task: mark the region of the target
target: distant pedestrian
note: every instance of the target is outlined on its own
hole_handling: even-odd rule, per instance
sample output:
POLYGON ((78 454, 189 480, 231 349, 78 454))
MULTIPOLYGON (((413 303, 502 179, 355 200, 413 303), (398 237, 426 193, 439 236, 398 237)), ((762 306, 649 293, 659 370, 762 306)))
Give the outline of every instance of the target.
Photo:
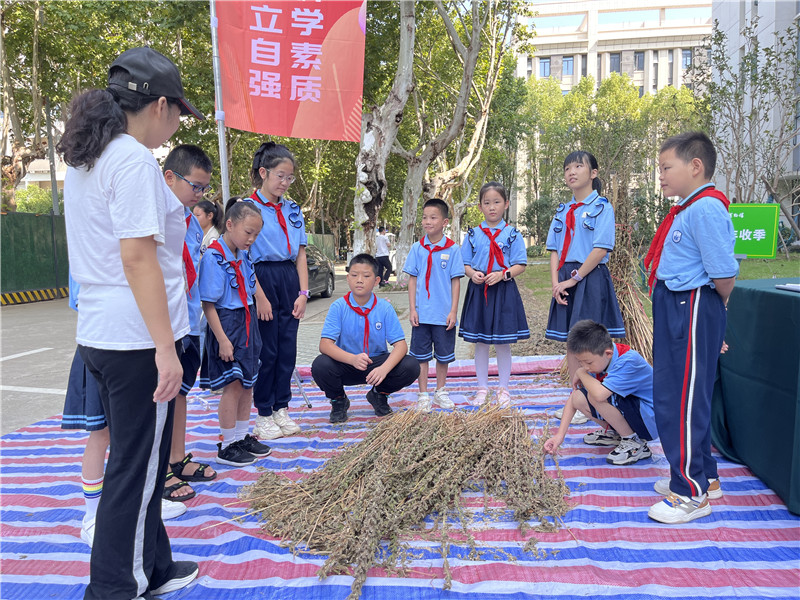
POLYGON ((392 266, 389 254, 391 246, 391 242, 384 226, 378 228, 378 235, 376 235, 376 258, 379 264, 380 269, 378 275, 380 281, 378 286, 382 287, 389 285, 388 280, 392 272, 392 266))
POLYGON ((423 209, 422 225, 426 235, 412 246, 403 269, 409 276, 408 292, 409 302, 409 317, 412 328, 411 345, 409 354, 420 362, 419 391, 416 409, 425 412, 430 411, 432 403, 447 409, 455 407, 446 388, 448 364, 455 360, 455 350, 457 315, 460 293, 460 280, 464 275, 464 266, 460 248, 454 241, 444 235, 444 229, 448 222, 449 210, 447 204, 438 197, 425 202, 423 209), (436 385, 432 400, 428 392, 428 377, 429 361, 436 357, 436 385))
POLYGON ((65 213, 71 274, 80 285, 77 339, 82 360, 96 378, 109 428, 111 448, 96 520, 86 600, 161 595, 188 585, 199 573, 196 562, 173 562, 169 540, 161 518, 161 502, 170 449, 174 398, 179 392, 183 370, 178 355, 181 340, 189 331, 184 285, 182 251, 186 229, 182 207, 172 195, 150 150, 164 144, 179 128, 181 114, 203 117, 185 98, 179 71, 169 59, 148 47, 127 49, 110 65, 107 89, 86 91, 73 99, 59 148, 68 167, 65 179, 65 213))
POLYGON ((494 344, 497 360, 499 387, 496 393, 496 402, 503 407, 511 407, 511 397, 508 389, 511 371, 512 356, 510 344, 530 337, 524 306, 514 278, 523 273, 527 265, 526 249, 520 232, 504 220, 503 216, 509 205, 505 187, 496 181, 483 184, 479 194, 479 207, 485 218, 478 228, 470 228, 461 249, 466 275, 470 278, 464 302, 459 335, 469 342, 475 342, 475 361, 478 389, 472 400, 473 404, 480 405, 485 402, 488 392, 489 348, 494 344))

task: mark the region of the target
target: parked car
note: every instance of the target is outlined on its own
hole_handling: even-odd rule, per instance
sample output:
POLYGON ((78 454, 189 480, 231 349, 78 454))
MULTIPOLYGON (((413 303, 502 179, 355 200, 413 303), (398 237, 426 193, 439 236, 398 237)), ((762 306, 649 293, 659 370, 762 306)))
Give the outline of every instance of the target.
POLYGON ((331 297, 333 293, 335 285, 335 271, 333 262, 318 248, 312 244, 308 244, 306 249, 309 289, 311 295, 319 294, 325 298, 331 297))

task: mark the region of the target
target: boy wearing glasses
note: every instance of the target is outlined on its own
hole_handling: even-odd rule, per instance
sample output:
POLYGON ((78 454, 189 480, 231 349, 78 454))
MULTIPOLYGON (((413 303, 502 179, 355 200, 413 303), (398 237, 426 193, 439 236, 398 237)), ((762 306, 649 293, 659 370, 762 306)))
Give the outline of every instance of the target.
POLYGON ((209 465, 193 461, 191 453, 186 454, 185 443, 187 395, 194 385, 201 360, 199 337, 202 311, 197 276, 201 254, 203 230, 191 209, 211 191, 210 181, 212 169, 211 160, 201 148, 193 145, 179 145, 170 152, 164 163, 163 169, 165 182, 184 207, 184 215, 187 229, 183 249, 184 277, 190 326, 190 333, 181 340, 183 351, 180 357, 183 369, 183 378, 179 394, 175 400, 174 417, 169 469, 163 498, 177 502, 184 502, 194 497, 196 493, 187 482, 212 481, 217 475, 209 465))

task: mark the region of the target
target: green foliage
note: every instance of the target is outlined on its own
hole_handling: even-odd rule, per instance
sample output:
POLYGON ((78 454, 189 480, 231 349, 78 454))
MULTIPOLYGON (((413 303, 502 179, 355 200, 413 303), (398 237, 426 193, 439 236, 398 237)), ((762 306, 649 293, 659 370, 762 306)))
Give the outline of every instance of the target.
MULTIPOLYGON (((35 186, 31 186, 24 189, 20 189, 15 192, 15 196, 17 207, 17 212, 33 213, 40 214, 49 214, 53 208, 52 195, 51 190, 35 186)), ((63 214, 64 209, 63 202, 63 192, 59 190, 58 195, 59 213, 63 214)))

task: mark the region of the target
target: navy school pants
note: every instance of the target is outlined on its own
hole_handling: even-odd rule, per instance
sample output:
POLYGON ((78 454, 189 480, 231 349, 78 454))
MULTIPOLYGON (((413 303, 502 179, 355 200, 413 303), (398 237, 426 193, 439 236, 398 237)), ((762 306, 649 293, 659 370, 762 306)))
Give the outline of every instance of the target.
POLYGON ((175 575, 176 566, 172 559, 170 544, 161 516, 161 503, 170 453, 174 401, 155 403, 152 398, 158 381, 154 349, 123 351, 105 350, 79 346, 80 355, 97 382, 110 433, 110 452, 104 477, 103 490, 97 511, 95 533, 90 562, 90 580, 84 596, 86 600, 132 599, 139 596, 151 598, 149 590, 159 587, 175 575))
POLYGON ((274 411, 288 407, 291 396, 291 383, 297 355, 297 338, 299 322, 292 314, 293 309, 300 290, 299 278, 295 263, 287 260, 278 262, 264 261, 255 264, 255 273, 262 288, 272 307, 273 318, 269 321, 257 320, 262 343, 260 357, 261 363, 253 394, 254 404, 260 416, 270 416, 274 411))
POLYGON ((683 292, 671 292, 660 279, 653 292, 654 350, 654 407, 657 427, 665 454, 670 464, 670 491, 686 496, 698 496, 708 491, 708 479, 718 477, 716 461, 711 455, 711 401, 717 366, 726 328, 726 311, 722 299, 709 285, 683 292))
MULTIPOLYGON (((312 364, 312 377, 328 399, 332 400, 346 396, 344 386, 361 385, 366 383, 366 378, 369 372, 381 365, 388 359, 391 353, 386 353, 370 357, 373 362, 363 371, 357 369, 351 365, 337 361, 325 354, 319 354, 312 364)), ((420 370, 419 360, 407 354, 387 375, 385 379, 376 388, 379 393, 391 394, 409 385, 418 379, 420 370)))

